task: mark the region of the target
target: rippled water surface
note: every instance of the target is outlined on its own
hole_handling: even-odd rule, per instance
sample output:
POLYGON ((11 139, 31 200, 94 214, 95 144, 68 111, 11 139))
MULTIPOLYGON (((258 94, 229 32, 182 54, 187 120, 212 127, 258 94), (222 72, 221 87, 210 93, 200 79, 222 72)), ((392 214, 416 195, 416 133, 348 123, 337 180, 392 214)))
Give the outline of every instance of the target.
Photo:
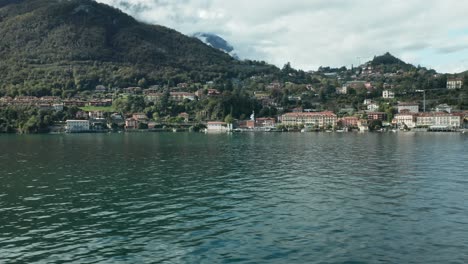
POLYGON ((137 134, 0 136, 0 263, 97 263, 329 263, 468 263, 468 136, 460 134, 415 134, 411 133, 383 134, 285 133, 216 135, 172 133, 137 134))

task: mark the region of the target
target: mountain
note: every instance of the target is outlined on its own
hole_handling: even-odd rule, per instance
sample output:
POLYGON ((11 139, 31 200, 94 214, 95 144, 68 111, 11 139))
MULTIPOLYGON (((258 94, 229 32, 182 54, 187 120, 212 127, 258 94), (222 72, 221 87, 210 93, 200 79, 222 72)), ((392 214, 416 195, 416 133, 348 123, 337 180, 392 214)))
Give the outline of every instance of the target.
POLYGON ((161 26, 144 24, 115 8, 89 0, 0 0, 0 95, 5 94, 13 95, 22 94, 40 95, 45 94, 58 94, 68 90, 83 90, 92 89, 99 84, 110 86, 125 86, 187 81, 207 81, 215 78, 254 74, 255 71, 276 70, 273 66, 261 64, 238 62, 226 53, 205 44, 198 39, 186 36, 174 30, 161 26))
POLYGON ((394 56, 388 52, 387 52, 384 54, 379 56, 375 56, 372 61, 370 61, 371 66, 386 65, 393 65, 410 66, 410 64, 408 64, 400 59, 394 56))
POLYGON ((201 40, 202 41, 206 44, 224 52, 230 54, 233 58, 238 58, 236 54, 235 55, 234 47, 227 42, 226 40, 219 36, 215 34, 198 32, 193 35, 195 37, 201 40))
POLYGON ((378 56, 374 56, 374 58, 366 64, 374 67, 374 68, 386 73, 389 72, 395 72, 399 70, 407 71, 417 69, 414 65, 407 63, 391 54, 387 51, 385 54, 378 56))

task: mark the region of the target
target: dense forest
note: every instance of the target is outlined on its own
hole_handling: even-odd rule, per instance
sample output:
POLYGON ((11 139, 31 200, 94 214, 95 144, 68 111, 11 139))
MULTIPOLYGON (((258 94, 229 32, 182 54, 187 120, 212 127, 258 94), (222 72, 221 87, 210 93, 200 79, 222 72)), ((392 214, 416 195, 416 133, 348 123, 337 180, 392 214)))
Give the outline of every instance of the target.
POLYGON ((227 54, 206 45, 196 38, 186 36, 174 30, 161 26, 144 24, 112 7, 89 0, 74 0, 68 1, 48 0, 3 1, 0 7, 0 87, 0 95, 58 95, 67 90, 90 90, 101 84, 111 87, 126 87, 139 84, 161 84, 170 82, 177 83, 187 81, 199 82, 230 78, 244 78, 260 73, 277 73, 277 68, 268 64, 249 61, 237 61, 227 54))

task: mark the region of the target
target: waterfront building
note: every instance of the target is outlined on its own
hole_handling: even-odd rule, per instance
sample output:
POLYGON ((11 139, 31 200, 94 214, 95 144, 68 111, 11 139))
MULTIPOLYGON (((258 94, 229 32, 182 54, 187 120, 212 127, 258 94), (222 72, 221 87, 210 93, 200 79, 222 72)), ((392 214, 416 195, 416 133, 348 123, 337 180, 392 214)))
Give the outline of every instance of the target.
POLYGON ((207 127, 206 131, 209 132, 225 132, 232 131, 232 124, 227 124, 226 122, 216 121, 210 121, 208 122, 207 123, 207 127))
POLYGON ((125 128, 128 129, 137 129, 139 125, 139 121, 137 119, 131 118, 127 118, 125 121, 125 128))
POLYGON ((291 126, 294 125, 300 125, 315 126, 321 128, 325 128, 329 126, 335 127, 337 122, 337 116, 333 112, 329 111, 323 112, 313 112, 291 113, 287 113, 279 117, 282 124, 291 126))
POLYGON ((419 111, 419 105, 418 103, 406 102, 402 102, 398 104, 398 113, 401 113, 405 111, 406 110, 410 112, 411 113, 418 113, 419 111))
POLYGON ((349 117, 344 117, 339 120, 338 122, 340 122, 342 127, 357 127, 359 122, 359 118, 357 117, 351 116, 347 116, 349 117))
POLYGON ((90 122, 87 120, 66 120, 66 131, 69 132, 73 133, 74 132, 85 132, 90 130, 90 122))
POLYGON ((368 125, 368 124, 367 120, 363 119, 359 119, 357 125, 360 132, 364 132, 369 130, 368 125))
POLYGON ((419 113, 416 117, 416 125, 419 127, 429 127, 433 126, 451 128, 461 128, 463 121, 463 116, 460 114, 441 112, 431 112, 429 113, 419 113))
POLYGON ((148 124, 149 118, 143 113, 134 113, 131 118, 127 118, 125 121, 125 128, 128 129, 135 129, 139 128, 140 124, 148 124))
POLYGON ((261 127, 259 128, 268 127, 274 127, 276 125, 276 121, 275 118, 256 118, 254 123, 255 125, 255 127, 261 127))
POLYGON ((397 127, 402 127, 406 126, 408 128, 412 128, 416 127, 416 118, 414 113, 406 112, 402 112, 404 113, 396 114, 392 122, 393 124, 399 126, 397 127))

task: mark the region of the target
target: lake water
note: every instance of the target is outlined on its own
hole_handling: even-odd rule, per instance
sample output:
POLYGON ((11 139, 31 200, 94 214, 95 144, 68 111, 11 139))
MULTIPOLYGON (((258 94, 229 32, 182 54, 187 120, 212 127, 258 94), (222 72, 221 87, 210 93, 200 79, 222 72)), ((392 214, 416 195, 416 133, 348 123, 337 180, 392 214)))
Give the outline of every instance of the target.
POLYGON ((0 263, 228 263, 468 263, 468 136, 456 133, 407 133, 385 134, 329 133, 202 134, 176 133, 88 134, 74 135, 0 136, 0 263))

